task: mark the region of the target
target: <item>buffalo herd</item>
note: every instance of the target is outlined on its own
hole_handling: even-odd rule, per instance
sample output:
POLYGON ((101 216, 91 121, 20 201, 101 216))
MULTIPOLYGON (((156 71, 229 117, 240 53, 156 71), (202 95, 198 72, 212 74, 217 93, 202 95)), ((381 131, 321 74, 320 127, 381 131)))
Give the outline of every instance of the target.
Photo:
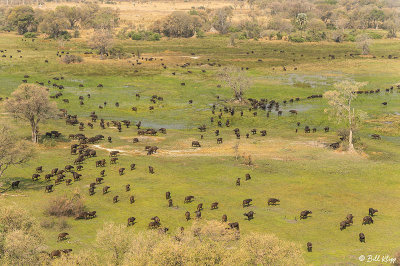
MULTIPOLYGON (((52 193, 63 181, 67 186, 90 178, 77 172, 84 170, 84 165, 98 156, 97 151, 89 145, 96 144, 106 139, 103 135, 88 136, 82 133, 86 128, 93 129, 98 121, 100 129, 115 127, 120 133, 125 127, 129 129, 131 124, 130 120, 114 121, 108 121, 99 117, 94 110, 88 116, 91 122, 84 122, 86 118, 71 114, 65 109, 60 109, 59 117, 65 120, 65 125, 73 127, 77 126, 80 133, 68 135, 69 140, 76 142, 70 146, 70 154, 76 156, 70 164, 65 165, 64 169, 54 168, 49 171, 41 166, 36 167, 35 171, 32 175, 32 181, 36 182, 43 176, 46 182, 53 180, 54 184, 45 185, 45 193, 52 193), (67 178, 68 174, 72 178, 67 178)), ((218 107, 213 103, 211 110, 210 125, 202 124, 196 128, 202 133, 200 138, 203 139, 203 134, 214 127, 217 145, 223 143, 220 130, 215 128, 231 127, 233 118, 237 114, 244 117, 244 110, 226 106, 218 107)), ((278 118, 285 114, 283 107, 300 101, 322 98, 321 93, 303 98, 293 97, 280 102, 276 100, 263 98, 259 99, 247 98, 249 112, 254 118, 264 111, 267 118, 275 111, 278 118)), ((142 122, 138 121, 134 124, 137 128, 138 137, 133 138, 132 144, 140 143, 140 136, 155 136, 159 134, 167 134, 167 128, 150 128, 142 129, 142 122)), ((96 159, 94 163, 96 168, 106 168, 108 162, 117 165, 121 151, 113 150, 109 152, 109 158, 96 159)), ((267 137, 267 130, 254 128, 244 132, 238 128, 233 128, 233 135, 239 140, 243 136, 250 137, 259 135, 263 137, 267 137)), ((100 177, 96 177, 93 183, 89 183, 89 195, 94 197, 97 187, 105 183, 105 169, 99 172, 100 177)), ((47 83, 60 91, 50 97, 56 100, 63 97, 64 86, 58 83, 64 77, 53 77, 53 83, 49 79, 47 83)), ((150 220, 147 228, 159 230, 166 234, 169 228, 161 227, 161 219, 157 216, 153 216, 150 220)), ((75 220, 85 220, 97 218, 97 211, 83 211, 76 216, 75 220)), ((362 225, 374 224, 373 216, 379 211, 370 207, 369 214, 362 219, 362 225)), ((340 224, 340 230, 344 230, 353 224, 353 214, 348 214, 340 224)), ((223 213, 221 221, 227 224, 227 229, 234 229, 239 230, 239 222, 228 222, 228 216, 223 213)), ((154 94, 150 99, 148 110, 152 112, 156 103, 164 101, 164 98, 154 94)), ((45 138, 59 139, 64 135, 60 132, 54 130, 45 133, 45 138)), ((50 257, 55 258, 73 251, 70 249, 63 249, 50 252, 50 257)), ((203 203, 199 203, 194 213, 196 219, 202 219, 203 203)), ((135 170, 137 165, 133 162, 129 168, 119 167, 118 172, 119 176, 127 174, 126 169, 135 170)), ((302 210, 299 216, 299 220, 310 219, 312 210, 302 210)), ((146 146, 145 150, 149 156, 157 153, 159 146, 146 146)), ((280 199, 270 197, 267 201, 267 206, 275 206, 281 204, 280 199)), ((184 196, 184 207, 195 201, 195 195, 184 196)), ((242 207, 247 209, 253 205, 253 201, 250 197, 242 201, 242 207)), ((243 214, 248 221, 255 219, 255 213, 252 209, 243 214)), ((113 189, 108 185, 102 185, 102 195, 113 193, 113 189)), ((174 207, 171 192, 167 191, 165 195, 169 207, 174 207)), ((304 133, 316 133, 318 129, 305 124, 304 133)), ((365 91, 358 91, 357 94, 374 94, 381 93, 380 89, 365 91)), ((191 143, 192 148, 200 148, 206 146, 194 139, 191 143)), ((137 217, 128 217, 127 226, 134 226, 137 221, 137 217)), ((225 207, 218 202, 214 202, 209 205, 211 210, 225 207)), ((291 108, 287 113, 294 118, 299 116, 299 111, 291 108)), ((68 233, 64 232, 58 235, 58 241, 62 241, 70 237, 68 233)), ((11 185, 11 189, 18 189, 21 181, 14 181, 11 185)), ((120 202, 120 195, 114 195, 111 201, 115 204, 120 202)), ((192 219, 190 211, 186 211, 183 218, 187 221, 192 219)), ((80 105, 85 105, 85 96, 79 96, 78 100, 80 105)), ((365 243, 365 233, 359 233, 359 241, 365 243)), ((246 174, 243 180, 251 182, 252 178, 250 174, 246 174)), ((148 166, 148 174, 154 174, 155 170, 152 166, 148 166)), ((66 105, 70 104, 72 100, 64 98, 61 102, 66 105)), ((371 138, 377 140, 381 139, 380 135, 372 133, 371 138)), ((328 145, 334 149, 339 148, 340 142, 328 145)), ((307 242, 307 251, 312 252, 312 242, 307 242)), ((130 195, 129 204, 135 203, 135 195, 130 195)), ((236 178, 236 187, 241 187, 241 178, 236 178)), ((107 105, 106 101, 97 106, 103 110, 107 105)), ((128 183, 125 187, 125 192, 130 193, 131 187, 128 183)), ((297 134, 301 124, 297 121, 295 130, 297 134)), ((138 112, 138 107, 134 106, 129 109, 134 112, 138 112)), ((141 99, 140 93, 135 93, 136 101, 141 99)), ((329 126, 322 127, 325 133, 330 131, 329 126)), ((25 74, 23 82, 26 83, 30 76, 25 74)), ((120 108, 121 102, 115 102, 114 107, 120 108)), ((108 135, 107 142, 112 143, 112 137, 108 135)), ((104 88, 104 84, 98 84, 96 88, 104 88)), ((86 99, 93 99, 90 94, 86 94, 86 99)), ((385 92, 393 92, 392 86, 385 92)), ((190 99, 188 103, 192 106, 194 100, 190 99)), ((186 82, 181 82, 180 86, 186 86, 186 82)), ((186 63, 183 67, 187 67, 191 63, 186 63)), ((152 58, 144 61, 151 61, 156 59, 152 58)), ((46 82, 35 82, 42 85, 46 82)), ((387 106, 387 101, 381 104, 387 106)), ((85 87, 81 83, 78 87, 85 87)), ((330 55, 331 60, 336 58, 330 55)), ((213 67, 214 63, 208 63, 213 67)), ((166 68, 163 62, 162 67, 166 68)), ((282 68, 286 71, 286 67, 282 68)))

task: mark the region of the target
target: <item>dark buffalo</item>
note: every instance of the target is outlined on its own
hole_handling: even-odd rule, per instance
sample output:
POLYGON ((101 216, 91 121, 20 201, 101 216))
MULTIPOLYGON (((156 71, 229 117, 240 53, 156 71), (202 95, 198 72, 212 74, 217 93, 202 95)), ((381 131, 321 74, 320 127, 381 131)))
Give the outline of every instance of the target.
POLYGON ((300 219, 304 219, 308 218, 308 215, 313 213, 311 212, 313 211, 305 210, 301 212, 300 215, 300 219))
POLYGON ((269 198, 268 201, 268 205, 275 205, 280 202, 280 200, 275 198, 269 198))
POLYGON ((243 207, 249 207, 251 205, 252 199, 246 199, 244 200, 243 201, 243 205, 242 203, 243 207))
POLYGON ((129 220, 128 221, 127 226, 134 225, 136 218, 135 217, 131 217, 127 219, 129 220))

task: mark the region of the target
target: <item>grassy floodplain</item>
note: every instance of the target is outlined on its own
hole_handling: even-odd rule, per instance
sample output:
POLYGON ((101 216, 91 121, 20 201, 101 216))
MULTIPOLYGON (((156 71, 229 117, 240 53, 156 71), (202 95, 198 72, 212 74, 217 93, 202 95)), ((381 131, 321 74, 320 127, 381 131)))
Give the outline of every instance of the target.
MULTIPOLYGON (((124 224, 129 216, 136 216, 137 224, 128 230, 146 230, 149 219, 156 214, 171 231, 181 226, 190 226, 183 217, 186 211, 194 212, 198 203, 204 203, 203 219, 218 220, 226 213, 229 221, 239 221, 242 234, 253 231, 273 233, 283 239, 295 242, 304 248, 308 241, 313 242, 313 253, 303 252, 307 263, 316 265, 342 263, 359 264, 358 256, 371 254, 392 255, 399 250, 400 226, 400 92, 395 88, 392 94, 384 90, 399 82, 400 59, 388 59, 389 55, 400 56, 400 42, 396 40, 375 40, 371 48, 371 56, 349 56, 360 52, 354 43, 311 43, 297 44, 280 41, 239 41, 235 47, 228 46, 228 37, 210 36, 200 39, 164 39, 157 42, 135 41, 119 41, 118 45, 131 52, 141 51, 143 57, 157 59, 136 65, 136 58, 104 60, 83 53, 90 50, 84 41, 79 39, 64 43, 43 39, 23 41, 21 37, 11 33, 0 33, 0 49, 6 49, 6 58, 0 58, 0 97, 8 97, 22 81, 24 75, 29 75, 28 83, 53 81, 64 86, 63 96, 56 100, 59 108, 64 108, 84 122, 90 122, 89 114, 93 111, 106 121, 127 119, 133 122, 142 121, 143 128, 167 128, 167 135, 139 137, 135 127, 123 128, 121 132, 112 127, 102 130, 96 122, 93 130, 87 127, 82 133, 88 136, 100 134, 112 137, 112 144, 104 140, 96 145, 97 158, 108 158, 108 149, 122 151, 117 165, 107 163, 105 181, 92 197, 88 195, 89 183, 94 182, 101 169, 95 167, 94 158, 84 161, 83 180, 69 186, 57 185, 53 193, 44 193, 45 179, 34 182, 30 179, 37 166, 42 165, 45 172, 71 164, 76 157, 70 154, 70 145, 77 142, 68 139, 68 135, 80 133, 77 127, 66 126, 64 120, 52 120, 41 125, 40 131, 60 130, 64 137, 58 141, 44 139, 37 151, 35 158, 25 165, 10 169, 0 183, 5 190, 13 180, 22 180, 21 189, 0 194, 0 204, 13 205, 24 208, 41 221, 56 219, 46 215, 44 210, 48 201, 59 195, 71 195, 79 192, 84 198, 87 209, 97 211, 98 218, 84 221, 67 218, 71 238, 65 242, 57 242, 59 227, 45 228, 48 248, 66 248, 83 249, 92 245, 98 229, 107 221, 124 224), (356 156, 329 149, 325 146, 338 140, 336 131, 341 127, 330 120, 324 110, 328 107, 325 99, 306 99, 309 95, 320 94, 332 88, 333 83, 344 79, 369 82, 365 89, 382 89, 379 94, 360 95, 356 102, 356 107, 368 113, 368 118, 357 133, 357 145, 362 151, 356 156), (244 116, 223 114, 222 122, 230 119, 232 126, 218 128, 216 122, 210 123, 212 103, 220 108, 233 93, 218 79, 219 64, 247 67, 253 84, 245 97, 281 101, 297 97, 302 100, 282 107, 283 115, 279 118, 274 110, 269 117, 259 109, 256 118, 243 105, 244 116), (84 63, 66 65, 56 56, 58 50, 84 56, 84 63), (235 127, 245 133, 254 128, 267 130, 267 136, 251 135, 237 140, 232 132, 235 127), (253 198, 253 205, 246 209, 256 211, 255 219, 251 221, 244 220, 242 204, 244 198, 253 198), (368 215, 369 206, 380 210, 372 225, 361 225, 362 217, 368 215), (234 146, 239 142, 238 154, 252 155, 254 167, 245 166, 242 159, 236 160, 234 146), (354 225, 343 231, 339 231, 339 224, 349 212, 355 216, 354 225), (157 145, 160 149, 156 155, 147 156, 144 148, 148 145, 157 145), (312 217, 299 221, 299 212, 306 209, 313 210, 312 217), (165 191, 171 191, 176 208, 168 208, 165 191), (280 198, 281 205, 267 207, 268 197, 280 198), (215 129, 220 129, 224 144, 216 145, 215 129), (153 94, 163 97, 164 101, 151 104, 149 100, 153 94), (304 134, 304 125, 317 128, 317 133, 304 134), (195 195, 195 202, 188 204, 182 203, 186 195, 195 195), (360 243, 357 236, 361 231, 366 235, 367 243, 360 243), (110 193, 102 195, 101 188, 104 184, 111 187, 110 193), (209 210, 210 204, 217 200, 221 206, 216 210, 209 210), (193 140, 200 140, 202 148, 190 147, 193 140), (382 140, 373 140, 369 137, 374 133, 381 134, 382 140), (204 123, 208 132, 200 133, 197 127, 204 123), (124 175, 118 176, 119 167, 128 168, 124 175), (155 175, 148 174, 148 165, 155 167, 155 175), (113 204, 112 197, 120 195, 120 203, 113 204), (242 177, 242 185, 236 188, 235 179, 242 177), (288 114, 290 109, 299 110, 298 116, 288 114), (84 105, 79 105, 78 96, 85 96, 84 105), (251 181, 244 181, 245 173, 251 173, 251 181), (296 122, 301 122, 299 133, 295 134, 296 122), (129 170, 131 162, 138 166, 133 172, 129 170), (131 184, 131 192, 125 192, 125 184, 131 184), (131 205, 128 198, 135 195, 136 202, 131 205), (322 131, 325 126, 331 127, 329 134, 322 131), (191 65, 185 68, 179 67, 188 61, 191 65), (139 143, 132 144, 133 137, 139 138, 139 143), (102 109, 97 108, 106 101, 108 105, 102 109), (130 110, 132 106, 138 107, 137 113, 130 110), (209 67, 207 59, 217 65, 209 67), (141 98, 137 101, 135 93, 141 93, 141 98), (51 80, 61 76, 65 79, 58 81, 51 80), (151 105, 155 107, 152 112, 147 108, 151 105), (61 99, 69 99, 70 103, 64 103, 61 99), (163 62, 167 69, 161 67, 163 62)), ((0 122, 8 125, 23 137, 31 137, 27 124, 14 119, 1 109, 0 122)), ((59 90, 49 85, 51 96, 59 90)))

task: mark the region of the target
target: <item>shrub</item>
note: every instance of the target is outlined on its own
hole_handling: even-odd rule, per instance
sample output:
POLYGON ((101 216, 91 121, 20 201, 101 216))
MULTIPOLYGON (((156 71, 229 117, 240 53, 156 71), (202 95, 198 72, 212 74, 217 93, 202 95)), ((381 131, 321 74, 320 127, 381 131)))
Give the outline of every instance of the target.
POLYGON ((142 40, 142 34, 141 34, 138 32, 133 32, 133 31, 127 35, 133 40, 142 40))
POLYGON ((25 38, 36 38, 37 37, 37 33, 33 32, 26 32, 24 35, 25 38))
POLYGON ((45 210, 48 215, 60 217, 65 216, 69 217, 70 216, 75 216, 84 210, 84 203, 80 196, 80 194, 75 194, 75 195, 71 197, 65 196, 59 196, 52 199, 49 204, 46 208, 46 210, 45 210))
POLYGON ((371 39, 382 39, 383 37, 384 36, 380 34, 375 32, 372 32, 368 33, 368 34, 371 39))
POLYGON ((302 36, 292 35, 290 35, 289 38, 290 41, 298 43, 302 43, 306 41, 302 36))
POLYGON ((127 36, 133 40, 143 40, 152 41, 156 41, 160 40, 161 36, 159 33, 157 33, 150 31, 142 31, 138 32, 134 31, 130 31, 127 36))
POLYGON ((67 64, 74 63, 79 63, 83 62, 83 58, 81 56, 73 55, 72 55, 68 54, 70 55, 65 55, 61 57, 62 62, 67 64))
POLYGON ((16 208, 14 205, 9 207, 0 207, 0 265, 39 265, 41 259, 42 253, 45 249, 44 242, 38 223, 25 210, 16 208))
POLYGON ((196 33, 196 37, 199 38, 204 38, 205 36, 205 35, 204 31, 200 30, 199 29, 196 33))

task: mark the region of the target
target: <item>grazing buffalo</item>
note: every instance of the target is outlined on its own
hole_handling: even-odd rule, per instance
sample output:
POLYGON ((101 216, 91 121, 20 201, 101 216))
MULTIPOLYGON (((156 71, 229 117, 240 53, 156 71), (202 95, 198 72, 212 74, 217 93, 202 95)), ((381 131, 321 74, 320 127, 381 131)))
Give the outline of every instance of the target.
POLYGON ((326 133, 329 132, 330 128, 328 127, 324 127, 324 130, 326 133))
POLYGON ((211 204, 211 210, 216 209, 218 209, 218 202, 215 202, 211 204))
POLYGON ((237 178, 236 182, 236 186, 240 186, 240 180, 242 179, 238 178, 237 178))
POLYGON ((70 172, 73 168, 74 170, 74 166, 70 165, 66 165, 68 166, 65 166, 65 171, 70 172))
POLYGON ((154 174, 154 168, 151 166, 147 167, 149 168, 149 172, 150 174, 154 174))
POLYGON ((352 214, 348 214, 346 217, 346 218, 345 222, 346 220, 346 225, 349 226, 351 224, 353 224, 353 220, 354 216, 352 214))
POLYGON ((362 225, 371 224, 372 223, 373 225, 373 220, 371 216, 366 216, 363 218, 362 225))
POLYGON ((109 186, 105 186, 104 188, 103 186, 103 194, 105 194, 109 192, 108 190, 111 188, 109 186))
POLYGON ((249 212, 242 214, 245 216, 246 216, 249 221, 253 219, 254 218, 254 214, 256 214, 252 211, 249 211, 249 212))
POLYGON ((192 141, 192 147, 201 147, 200 143, 197 141, 192 141))
POLYGON ((170 199, 171 197, 171 192, 167 191, 169 192, 166 192, 166 199, 170 199))
POLYGON ((119 170, 119 174, 120 176, 124 174, 125 168, 120 168, 119 170))
POLYGON ((126 192, 130 191, 130 184, 128 184, 124 187, 126 188, 126 192))
POLYGON ((151 229, 158 228, 160 225, 160 223, 155 221, 153 221, 149 223, 148 227, 151 229))
POLYGON ((135 170, 136 164, 135 165, 134 163, 130 165, 131 172, 133 170, 135 170))
POLYGON ((231 229, 235 229, 239 230, 239 223, 238 222, 234 222, 232 223, 228 223, 229 228, 231 229))
POLYGON ((340 223, 340 230, 342 230, 346 228, 347 226, 347 221, 343 221, 341 222, 340 223))
POLYGON ((98 178, 96 178, 96 184, 101 184, 104 180, 104 178, 100 177, 98 178))
POLYGON ((117 203, 118 201, 119 196, 114 196, 113 199, 113 203, 117 203))
POLYGON ((369 214, 371 217, 374 216, 375 213, 379 211, 377 209, 369 208, 369 214))
POLYGON ((243 203, 242 206, 245 207, 249 207, 251 205, 252 199, 246 199, 242 201, 244 202, 243 203))
POLYGON ((313 213, 311 212, 313 211, 305 210, 301 212, 300 215, 300 219, 304 219, 308 218, 308 215, 313 213))
POLYGON ((312 252, 312 243, 310 242, 307 243, 307 248, 308 252, 312 252))
POLYGON ((103 171, 100 171, 100 174, 103 178, 105 175, 105 170, 101 170, 103 171))
POLYGON ((136 218, 135 217, 131 217, 127 219, 129 220, 128 221, 127 226, 134 225, 136 218))
POLYGON ((60 233, 58 236, 58 241, 65 240, 66 238, 69 234, 65 232, 64 233, 60 233))
POLYGON ((118 156, 119 152, 120 151, 111 151, 110 153, 110 157, 113 157, 118 156))
POLYGON ((196 214, 196 218, 199 219, 201 218, 201 211, 195 211, 194 213, 196 214))
POLYGON ((197 206, 197 210, 199 211, 203 210, 203 203, 199 203, 197 206))
POLYGON ((248 174, 245 174, 245 180, 247 181, 251 179, 251 178, 250 174, 246 173, 248 174))
POLYGON ((60 257, 61 256, 61 252, 63 251, 60 250, 54 250, 50 253, 50 257, 51 259, 60 257))
POLYGON ((48 181, 50 181, 51 177, 53 177, 53 175, 51 174, 46 174, 45 176, 45 180, 48 181))
POLYGON ((173 207, 173 203, 172 199, 169 199, 168 202, 168 207, 173 207))
POLYGON ((194 200, 194 196, 186 196, 184 200, 184 203, 189 203, 193 201, 194 200))
POLYGON ((20 183, 20 181, 14 181, 13 183, 12 181, 11 188, 13 189, 18 188, 20 183))
POLYGON ((379 140, 381 139, 381 136, 378 134, 372 134, 371 137, 372 139, 379 140))
POLYGON ((36 168, 36 172, 39 173, 43 172, 42 167, 43 166, 40 166, 36 168))
POLYGON ((94 195, 95 191, 94 192, 95 188, 94 187, 90 187, 89 190, 89 194, 90 196, 94 195))
POLYGON ((190 212, 186 211, 185 216, 185 217, 188 222, 191 218, 190 217, 190 212))
POLYGON ((33 174, 32 177, 33 182, 34 181, 38 180, 38 179, 40 176, 40 174, 33 174))
POLYGON ((45 192, 49 192, 48 193, 53 191, 53 185, 47 185, 45 188, 45 192))
POLYGON ((359 240, 361 243, 365 243, 365 235, 362 233, 360 233, 359 236, 359 240))
POLYGON ((275 198, 269 198, 268 201, 268 206, 271 205, 275 205, 280 202, 280 200, 275 198))
POLYGON ((221 138, 217 138, 217 144, 222 144, 223 143, 223 139, 221 138))
POLYGON ((225 214, 223 215, 222 216, 222 222, 227 222, 227 215, 225 214))

